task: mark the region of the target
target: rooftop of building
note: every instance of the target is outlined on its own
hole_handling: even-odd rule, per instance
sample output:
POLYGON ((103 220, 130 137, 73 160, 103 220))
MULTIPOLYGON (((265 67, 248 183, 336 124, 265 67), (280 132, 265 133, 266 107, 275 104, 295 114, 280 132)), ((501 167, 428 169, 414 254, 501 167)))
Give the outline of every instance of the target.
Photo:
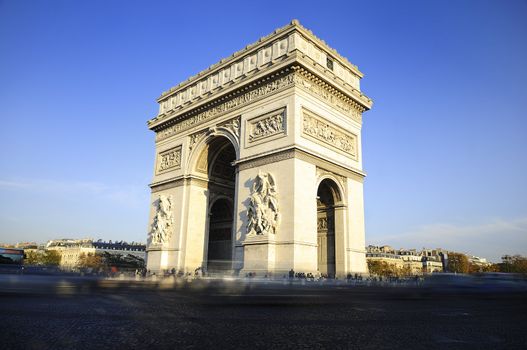
POLYGON ((147 246, 143 243, 137 242, 115 241, 110 240, 108 241, 104 241, 100 239, 96 241, 90 238, 78 239, 74 239, 67 238, 63 239, 56 239, 48 241, 46 245, 47 248, 54 247, 92 247, 98 249, 126 250, 145 250, 147 246))
POLYGON ((99 240, 95 242, 92 242, 93 247, 97 249, 123 250, 127 250, 142 251, 146 250, 146 245, 142 243, 132 242, 130 243, 123 241, 114 242, 110 241, 107 242, 99 240))

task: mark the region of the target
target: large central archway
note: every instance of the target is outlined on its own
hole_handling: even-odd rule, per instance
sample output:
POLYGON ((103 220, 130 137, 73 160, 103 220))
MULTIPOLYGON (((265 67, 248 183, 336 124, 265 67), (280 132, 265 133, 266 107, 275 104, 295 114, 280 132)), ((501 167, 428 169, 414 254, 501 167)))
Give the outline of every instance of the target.
POLYGON ((208 217, 207 238, 205 242, 206 271, 210 273, 219 272, 224 272, 232 269, 233 243, 234 195, 235 197, 235 170, 232 164, 236 157, 236 152, 231 142, 226 137, 214 137, 208 144, 206 155, 206 165, 208 177, 208 217))
POLYGON ((231 269, 232 255, 232 233, 233 215, 232 204, 227 198, 220 198, 213 203, 210 210, 209 219, 209 230, 207 252, 207 270, 210 272, 227 270, 231 269))

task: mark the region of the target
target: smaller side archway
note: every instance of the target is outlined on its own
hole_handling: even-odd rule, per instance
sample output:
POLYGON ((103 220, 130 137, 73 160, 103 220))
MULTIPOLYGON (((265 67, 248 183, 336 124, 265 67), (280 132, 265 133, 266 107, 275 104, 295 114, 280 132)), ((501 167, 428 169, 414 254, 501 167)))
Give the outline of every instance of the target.
POLYGON ((316 204, 317 206, 317 264, 318 270, 321 275, 333 278, 338 274, 342 274, 344 269, 344 255, 345 251, 344 244, 344 208, 341 191, 337 183, 330 178, 324 178, 319 184, 317 188, 316 204))

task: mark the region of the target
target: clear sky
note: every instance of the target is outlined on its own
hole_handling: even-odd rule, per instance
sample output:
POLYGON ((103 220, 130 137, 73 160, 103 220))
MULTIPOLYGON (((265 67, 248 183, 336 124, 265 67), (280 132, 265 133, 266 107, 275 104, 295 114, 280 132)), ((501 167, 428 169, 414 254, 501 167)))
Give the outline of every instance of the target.
POLYGON ((149 187, 153 172, 154 140, 145 123, 157 113, 156 99, 160 93, 296 18, 366 73, 361 89, 374 100, 374 108, 363 116, 363 156, 365 172, 366 241, 370 244, 390 244, 396 247, 441 247, 484 256, 496 261, 503 253, 527 255, 527 1, 498 1, 265 1, 49 1, 0 0, 0 242, 39 241, 63 237, 86 237, 144 242, 147 234, 149 187))

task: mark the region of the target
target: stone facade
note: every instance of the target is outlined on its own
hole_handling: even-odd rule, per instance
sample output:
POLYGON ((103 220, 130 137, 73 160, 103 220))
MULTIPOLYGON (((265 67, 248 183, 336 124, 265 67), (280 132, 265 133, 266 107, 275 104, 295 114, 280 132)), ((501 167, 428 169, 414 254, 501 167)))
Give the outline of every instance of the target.
MULTIPOLYGON (((105 242, 101 240, 95 241, 91 239, 59 239, 55 240, 51 240, 46 243, 45 250, 53 250, 58 252, 61 256, 60 267, 64 269, 74 269, 78 267, 81 255, 109 253, 109 254, 120 255, 125 257, 130 255, 142 260, 145 260, 145 245, 138 243, 114 242, 105 242)), ((24 251, 29 251, 28 249, 24 249, 24 251)))
POLYGON ((367 272, 364 243, 363 180, 361 149, 362 113, 371 108, 372 101, 361 92, 359 82, 363 73, 297 22, 285 26, 164 93, 158 98, 159 114, 148 122, 149 128, 155 132, 156 160, 154 165, 147 253, 147 268, 153 272, 171 269, 190 271, 200 268, 208 272, 237 273, 249 272, 282 274, 290 270, 342 276, 352 272, 367 272))
POLYGON ((419 252, 415 249, 402 249, 396 250, 389 246, 377 246, 369 245, 366 249, 366 257, 367 261, 377 261, 384 262, 399 269, 405 269, 404 272, 413 275, 419 275, 446 271, 446 260, 448 255, 447 251, 440 248, 434 249, 424 249, 419 252))

